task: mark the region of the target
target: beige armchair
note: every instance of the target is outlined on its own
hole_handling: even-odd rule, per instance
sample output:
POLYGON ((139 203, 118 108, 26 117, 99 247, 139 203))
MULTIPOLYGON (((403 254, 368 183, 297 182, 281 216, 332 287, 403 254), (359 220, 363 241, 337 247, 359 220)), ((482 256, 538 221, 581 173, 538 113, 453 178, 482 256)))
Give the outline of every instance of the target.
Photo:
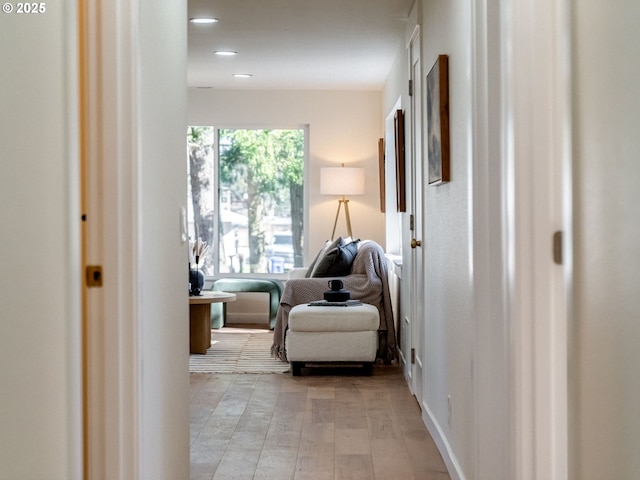
POLYGON ((330 278, 339 278, 343 281, 344 289, 349 290, 352 298, 377 307, 379 312, 380 322, 378 330, 378 349, 375 362, 388 364, 397 359, 396 334, 388 283, 387 263, 382 247, 373 241, 360 241, 348 275, 340 276, 307 277, 301 278, 302 271, 295 271, 292 278, 286 281, 276 318, 272 351, 273 356, 287 362, 285 346, 285 337, 288 326, 288 316, 292 307, 301 304, 307 304, 312 301, 323 299, 324 292, 328 290, 327 283, 330 278))

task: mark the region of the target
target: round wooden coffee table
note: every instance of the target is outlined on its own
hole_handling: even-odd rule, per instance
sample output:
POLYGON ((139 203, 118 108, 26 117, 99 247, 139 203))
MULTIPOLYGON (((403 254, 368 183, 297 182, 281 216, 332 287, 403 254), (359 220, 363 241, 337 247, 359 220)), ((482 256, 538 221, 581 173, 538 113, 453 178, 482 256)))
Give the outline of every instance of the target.
POLYGON ((189 296, 190 314, 190 353, 205 354, 211 345, 211 303, 224 303, 236 300, 236 295, 232 293, 213 291, 204 291, 198 296, 189 296))

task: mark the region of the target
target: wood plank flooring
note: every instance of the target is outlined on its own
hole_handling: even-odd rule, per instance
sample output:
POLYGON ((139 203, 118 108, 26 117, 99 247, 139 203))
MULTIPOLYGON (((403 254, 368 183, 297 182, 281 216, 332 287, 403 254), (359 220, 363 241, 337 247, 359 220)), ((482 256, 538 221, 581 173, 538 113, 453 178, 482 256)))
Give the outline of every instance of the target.
POLYGON ((364 479, 425 480, 449 480, 445 465, 433 441, 422 422, 419 407, 409 390, 398 367, 374 366, 373 375, 368 378, 346 370, 322 371, 311 370, 301 377, 294 377, 289 374, 191 374, 191 480, 245 479, 284 480, 364 479))

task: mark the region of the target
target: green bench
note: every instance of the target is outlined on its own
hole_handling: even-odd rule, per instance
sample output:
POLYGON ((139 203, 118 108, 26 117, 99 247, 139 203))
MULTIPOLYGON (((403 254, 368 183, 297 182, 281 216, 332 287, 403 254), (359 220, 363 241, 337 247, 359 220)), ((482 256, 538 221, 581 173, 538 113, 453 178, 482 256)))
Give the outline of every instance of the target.
MULTIPOLYGON (((264 292, 269 294, 269 328, 274 329, 276 321, 276 317, 283 289, 283 284, 279 280, 259 278, 224 278, 216 280, 210 290, 234 293, 245 292, 264 292)), ((222 304, 219 303, 211 305, 211 328, 220 328, 225 325, 226 311, 226 303, 222 304)))

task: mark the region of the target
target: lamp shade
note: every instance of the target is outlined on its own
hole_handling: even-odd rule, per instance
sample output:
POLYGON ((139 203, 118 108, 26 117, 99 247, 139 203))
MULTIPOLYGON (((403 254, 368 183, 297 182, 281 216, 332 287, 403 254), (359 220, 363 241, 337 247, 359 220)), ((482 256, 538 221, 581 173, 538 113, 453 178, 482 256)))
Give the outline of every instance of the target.
POLYGON ((364 168, 350 167, 322 167, 320 174, 320 193, 324 195, 361 195, 365 193, 365 172, 364 168))

